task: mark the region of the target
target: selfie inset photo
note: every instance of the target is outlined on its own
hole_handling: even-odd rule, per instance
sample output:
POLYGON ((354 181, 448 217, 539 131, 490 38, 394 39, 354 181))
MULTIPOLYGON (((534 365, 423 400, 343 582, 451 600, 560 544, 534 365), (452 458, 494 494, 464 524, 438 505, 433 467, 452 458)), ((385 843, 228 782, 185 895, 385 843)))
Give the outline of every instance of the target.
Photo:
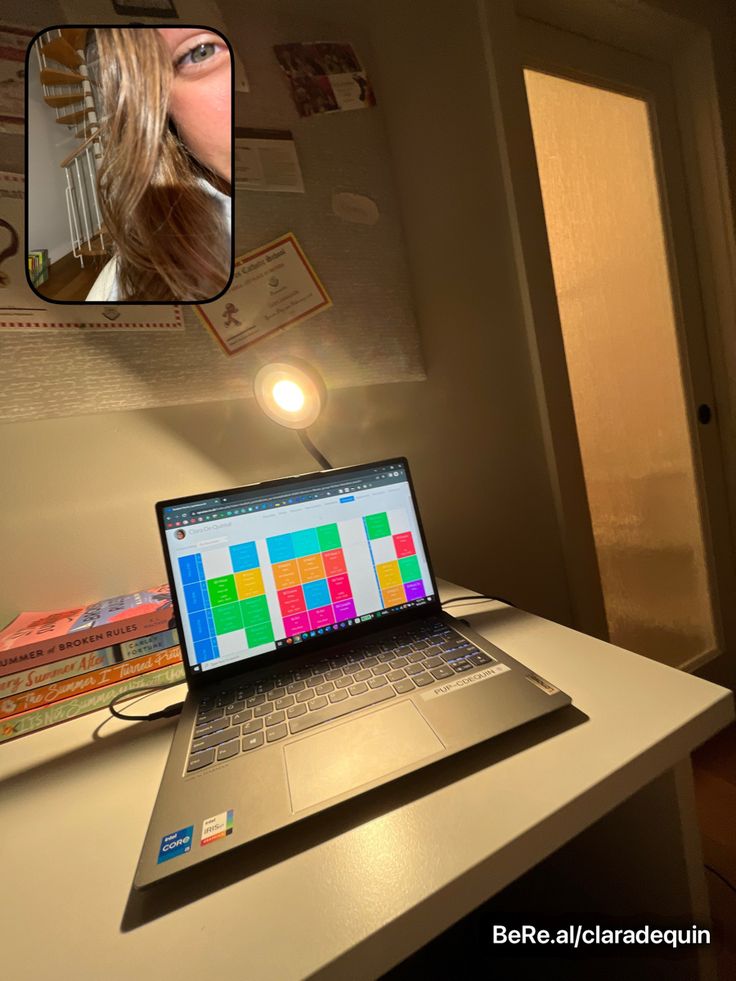
POLYGON ((231 204, 233 57, 224 35, 206 26, 53 27, 36 36, 27 58, 27 274, 30 285, 44 300, 62 303, 202 303, 216 298, 229 286, 233 268, 231 204))

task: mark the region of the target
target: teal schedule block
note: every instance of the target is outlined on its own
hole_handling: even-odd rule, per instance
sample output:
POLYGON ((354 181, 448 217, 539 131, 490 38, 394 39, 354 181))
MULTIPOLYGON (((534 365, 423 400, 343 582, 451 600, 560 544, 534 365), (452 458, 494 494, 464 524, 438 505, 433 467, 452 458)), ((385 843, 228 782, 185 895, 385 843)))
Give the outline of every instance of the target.
POLYGON ((320 551, 320 544, 316 529, 312 528, 298 531, 292 533, 291 537, 294 553, 294 557, 299 558, 314 554, 320 551))

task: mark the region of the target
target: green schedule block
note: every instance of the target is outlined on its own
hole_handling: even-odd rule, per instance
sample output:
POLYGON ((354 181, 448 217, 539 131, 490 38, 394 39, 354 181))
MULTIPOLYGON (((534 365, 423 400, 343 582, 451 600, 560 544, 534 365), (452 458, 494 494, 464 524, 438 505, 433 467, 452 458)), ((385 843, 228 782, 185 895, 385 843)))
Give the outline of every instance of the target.
POLYGON ((333 550, 341 547, 341 542, 337 523, 326 525, 316 528, 321 551, 333 550))
POLYGON ((212 614, 215 626, 215 630, 216 634, 224 634, 238 629, 243 630, 243 622, 239 602, 234 603, 212 608, 212 614))
POLYGON ((388 517, 386 512, 366 516, 364 520, 369 540, 390 536, 390 530, 388 517))
POLYGON ((242 600, 240 604, 242 612, 243 620, 246 629, 257 624, 270 619, 269 610, 265 594, 242 600))
POLYGON ((398 559, 402 580, 404 583, 416 581, 421 579, 421 575, 419 563, 416 555, 413 555, 398 559))
POLYGON ((207 587, 210 600, 213 607, 230 603, 236 602, 238 598, 234 575, 227 575, 207 580, 207 587))
POLYGON ((270 621, 266 621, 250 627, 246 628, 246 634, 248 647, 253 648, 268 643, 273 643, 274 637, 273 629, 270 621))

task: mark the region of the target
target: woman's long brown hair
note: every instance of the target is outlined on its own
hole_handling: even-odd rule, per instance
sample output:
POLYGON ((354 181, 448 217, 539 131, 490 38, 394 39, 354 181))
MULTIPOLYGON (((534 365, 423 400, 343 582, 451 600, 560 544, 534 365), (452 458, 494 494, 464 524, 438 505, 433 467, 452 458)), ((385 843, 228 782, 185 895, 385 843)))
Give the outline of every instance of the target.
POLYGON ((222 181, 194 159, 178 137, 169 117, 168 105, 174 69, 164 41, 156 29, 108 28, 95 30, 98 87, 103 157, 98 173, 98 197, 105 227, 115 245, 120 300, 176 302, 211 299, 223 289, 230 274, 230 234, 223 218, 221 204, 200 184, 202 177, 229 194, 222 181))

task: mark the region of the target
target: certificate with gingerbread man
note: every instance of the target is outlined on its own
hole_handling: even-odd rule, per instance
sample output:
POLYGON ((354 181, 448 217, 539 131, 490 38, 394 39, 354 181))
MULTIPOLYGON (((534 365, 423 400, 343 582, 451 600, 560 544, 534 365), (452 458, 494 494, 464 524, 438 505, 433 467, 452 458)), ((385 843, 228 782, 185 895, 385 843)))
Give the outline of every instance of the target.
POLYGON ((226 354, 232 356, 280 330, 293 326, 329 308, 332 302, 292 232, 287 234, 236 259, 230 288, 217 300, 194 307, 226 354))

